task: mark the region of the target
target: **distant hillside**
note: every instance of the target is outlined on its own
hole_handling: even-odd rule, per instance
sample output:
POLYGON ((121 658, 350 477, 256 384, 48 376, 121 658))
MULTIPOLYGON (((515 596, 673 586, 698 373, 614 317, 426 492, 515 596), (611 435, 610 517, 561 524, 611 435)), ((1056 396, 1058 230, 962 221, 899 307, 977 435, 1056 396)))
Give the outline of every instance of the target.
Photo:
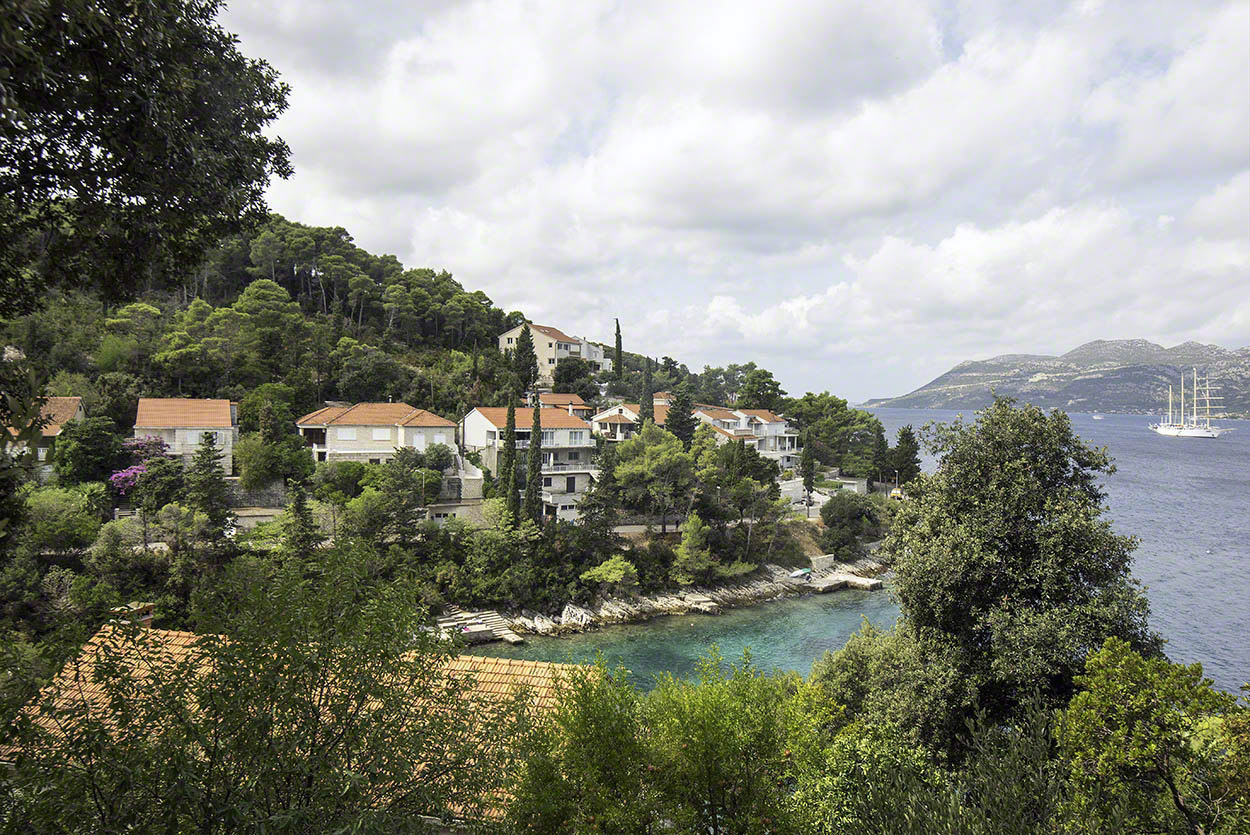
POLYGON ((976 409, 989 404, 994 394, 1013 397, 1046 408, 1054 407, 1084 412, 1158 413, 1167 398, 1169 383, 1179 388, 1180 376, 1195 367, 1209 376, 1224 398, 1224 411, 1230 415, 1250 416, 1250 346, 1235 350, 1192 342, 1168 348, 1143 340, 1094 340, 1060 356, 1009 354, 983 360, 963 362, 931 382, 901 397, 868 400, 865 406, 948 409, 976 409))

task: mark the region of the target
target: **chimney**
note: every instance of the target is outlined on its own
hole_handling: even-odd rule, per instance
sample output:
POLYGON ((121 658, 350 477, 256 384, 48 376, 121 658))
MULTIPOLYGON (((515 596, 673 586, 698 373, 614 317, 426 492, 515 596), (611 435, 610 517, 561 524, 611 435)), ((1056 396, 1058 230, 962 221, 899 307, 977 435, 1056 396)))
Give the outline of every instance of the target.
POLYGON ((145 628, 151 628, 155 605, 155 603, 132 601, 127 604, 113 608, 111 612, 119 623, 124 624, 136 623, 145 628))

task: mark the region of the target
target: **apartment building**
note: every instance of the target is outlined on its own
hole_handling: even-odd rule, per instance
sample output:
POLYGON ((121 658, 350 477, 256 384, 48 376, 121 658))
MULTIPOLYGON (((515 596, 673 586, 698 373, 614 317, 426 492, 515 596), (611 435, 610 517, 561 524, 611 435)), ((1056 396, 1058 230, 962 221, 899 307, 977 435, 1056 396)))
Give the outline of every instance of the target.
POLYGON ((527 323, 510 329, 499 336, 499 347, 502 352, 514 351, 523 328, 529 327, 538 363, 539 384, 549 386, 553 383, 555 367, 562 358, 573 357, 585 360, 597 371, 613 371, 613 363, 603 348, 579 337, 570 336, 556 327, 527 323))
MULTIPOLYGON (((545 407, 540 409, 543 493, 544 513, 563 519, 577 519, 577 506, 581 499, 591 488, 599 473, 592 462, 595 445, 588 422, 561 409, 545 407)), ((483 465, 496 475, 499 470, 499 456, 506 424, 507 409, 503 407, 477 407, 461 420, 460 429, 462 442, 466 450, 480 452, 483 465)), ((516 444, 519 466, 524 467, 531 440, 532 410, 521 408, 516 411, 516 444)))
POLYGON ((457 452, 455 423, 425 410, 400 402, 368 402, 345 406, 328 406, 303 416, 296 421, 297 428, 317 461, 352 460, 371 463, 381 463, 392 458, 398 449, 408 447, 423 451, 439 443, 457 452))

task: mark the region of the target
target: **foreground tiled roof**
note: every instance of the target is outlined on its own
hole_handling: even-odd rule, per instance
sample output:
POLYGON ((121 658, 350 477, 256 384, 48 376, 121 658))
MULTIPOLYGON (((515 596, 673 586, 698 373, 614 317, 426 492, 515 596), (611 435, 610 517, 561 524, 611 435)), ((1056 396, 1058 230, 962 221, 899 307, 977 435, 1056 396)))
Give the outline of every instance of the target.
POLYGON ((545 406, 557 407, 570 405, 577 406, 585 406, 584 400, 579 395, 572 393, 541 393, 539 396, 540 403, 545 406))
MULTIPOLYGON (((590 425, 584 419, 569 414, 562 409, 550 408, 540 408, 540 424, 543 429, 569 428, 574 429, 589 429, 590 425)), ((498 428, 504 428, 506 424, 507 407, 477 407, 476 411, 483 415, 488 421, 498 428)), ((515 411, 517 428, 521 430, 529 429, 532 424, 533 409, 519 408, 515 411)))
POLYGON ((305 415, 296 420, 297 426, 327 426, 331 425, 348 426, 406 426, 455 427, 455 423, 426 410, 416 408, 402 402, 368 402, 345 406, 328 406, 305 415))
POLYGON ((540 325, 531 323, 531 328, 545 334, 550 337, 562 342, 579 342, 579 340, 566 334, 557 328, 550 326, 540 325))
MULTIPOLYGON (((103 626, 62 669, 57 676, 24 711, 53 735, 60 735, 53 719, 39 712, 37 705, 54 694, 61 713, 70 708, 82 708, 87 714, 99 717, 108 706, 106 689, 97 679, 96 666, 104 649, 113 647, 112 658, 120 657, 140 673, 162 665, 196 661, 195 651, 199 636, 192 632, 143 628, 136 634, 128 629, 111 624, 103 626)), ((461 655, 449 658, 444 669, 449 679, 472 680, 470 695, 503 701, 524 691, 532 707, 545 712, 555 706, 560 675, 575 669, 575 665, 523 660, 461 655)), ((17 752, 13 747, 0 745, 0 761, 11 761, 17 752)), ((139 674, 139 685, 145 677, 139 674)))
POLYGON ((185 427, 200 428, 205 427, 228 428, 233 425, 230 402, 224 399, 152 398, 139 398, 135 428, 172 428, 185 427))

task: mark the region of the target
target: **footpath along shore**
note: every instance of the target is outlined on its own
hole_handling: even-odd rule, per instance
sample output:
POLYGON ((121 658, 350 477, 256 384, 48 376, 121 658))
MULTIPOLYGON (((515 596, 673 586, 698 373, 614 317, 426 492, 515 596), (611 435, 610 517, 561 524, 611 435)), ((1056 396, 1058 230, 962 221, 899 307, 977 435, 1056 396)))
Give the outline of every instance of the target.
POLYGON ((725 609, 749 606, 847 587, 870 589, 882 588, 882 581, 876 577, 888 570, 881 564, 867 557, 848 564, 836 562, 828 558, 813 559, 811 579, 790 578, 791 568, 771 564, 763 566, 755 576, 738 582, 710 587, 694 587, 684 591, 652 596, 604 597, 585 607, 568 603, 559 616, 551 617, 527 609, 517 613, 502 613, 502 618, 515 633, 547 636, 579 633, 609 625, 644 622, 661 616, 691 614, 716 614, 725 609))

